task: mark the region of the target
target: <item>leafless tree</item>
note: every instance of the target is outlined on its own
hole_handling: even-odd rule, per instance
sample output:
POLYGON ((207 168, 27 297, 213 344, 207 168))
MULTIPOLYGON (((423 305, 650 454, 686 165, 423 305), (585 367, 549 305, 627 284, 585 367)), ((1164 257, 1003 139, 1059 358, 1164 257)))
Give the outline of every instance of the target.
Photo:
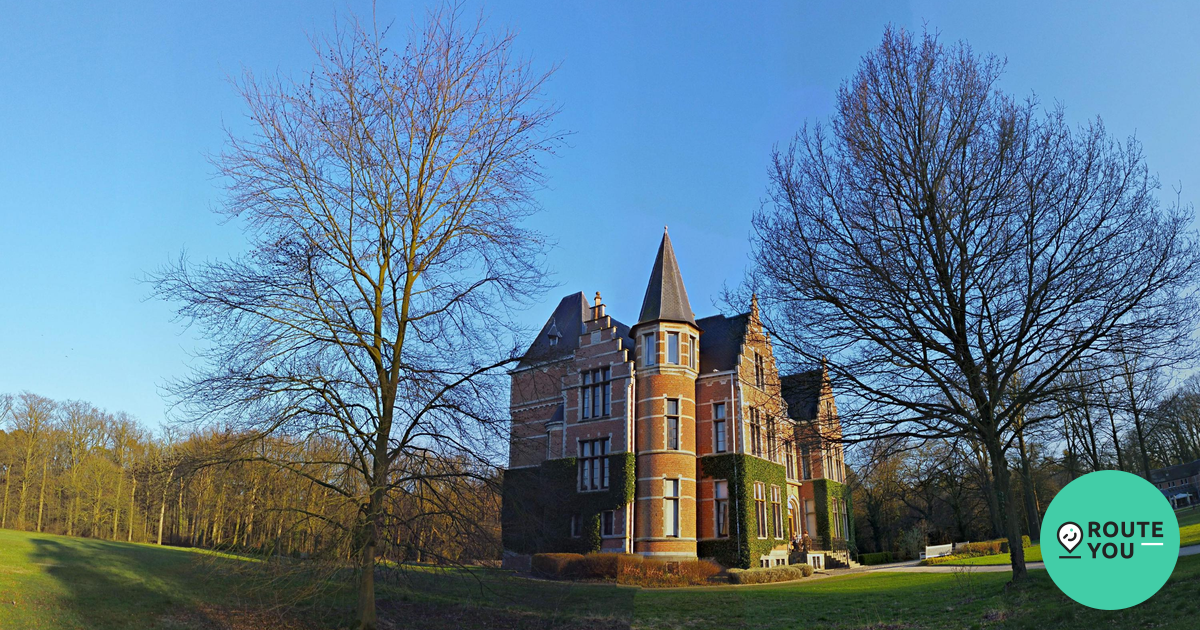
POLYGON ((561 144, 562 134, 550 127, 557 109, 541 97, 548 73, 535 72, 528 61, 514 58, 512 33, 493 33, 454 6, 433 10, 399 49, 385 46, 386 31, 356 22, 315 44, 321 62, 302 80, 244 78, 239 84, 253 131, 229 134, 227 150, 214 161, 230 193, 224 212, 246 226, 250 252, 230 261, 192 264, 184 260, 154 275, 155 294, 180 304, 178 314, 210 340, 194 377, 169 385, 188 417, 261 436, 286 435, 297 448, 314 439, 337 437, 344 453, 331 461, 298 463, 305 452, 298 448, 287 457, 264 456, 330 494, 358 504, 361 513, 350 534, 360 565, 358 628, 376 627, 374 569, 384 534, 389 496, 431 489, 431 475, 472 475, 471 469, 449 471, 437 462, 466 457, 485 467, 504 446, 506 392, 496 370, 515 358, 513 313, 546 286, 540 260, 546 240, 521 224, 536 208, 532 194, 544 183, 540 161, 561 144))
POLYGON ((1104 365, 1119 349, 1146 357, 1169 357, 1187 342, 1197 311, 1192 294, 1200 262, 1187 207, 1161 205, 1137 141, 1115 142, 1098 120, 1073 128, 1060 107, 1044 110, 1035 99, 1016 100, 996 87, 1003 65, 997 57, 976 55, 965 43, 945 46, 932 34, 917 35, 888 28, 879 47, 864 57, 856 74, 839 90, 837 109, 829 125, 805 125, 790 145, 774 153, 769 200, 754 218, 757 289, 764 316, 780 347, 809 362, 826 353, 833 382, 845 394, 843 420, 849 440, 879 437, 966 438, 982 445, 991 469, 993 498, 1010 543, 1014 581, 1026 576, 1007 452, 1017 438, 1017 422, 1028 430, 1046 418, 1030 417, 1026 409, 1057 394, 1065 372, 1104 365))

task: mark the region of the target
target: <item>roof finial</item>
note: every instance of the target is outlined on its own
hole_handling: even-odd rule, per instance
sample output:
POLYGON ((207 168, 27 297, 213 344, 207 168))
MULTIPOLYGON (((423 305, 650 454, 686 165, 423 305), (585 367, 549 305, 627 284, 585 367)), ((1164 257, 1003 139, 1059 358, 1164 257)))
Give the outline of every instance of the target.
POLYGON ((664 234, 667 234, 668 230, 668 226, 664 225, 664 234))
POLYGON ((595 298, 594 302, 595 306, 600 306, 602 303, 601 294, 598 290, 595 294, 595 298))

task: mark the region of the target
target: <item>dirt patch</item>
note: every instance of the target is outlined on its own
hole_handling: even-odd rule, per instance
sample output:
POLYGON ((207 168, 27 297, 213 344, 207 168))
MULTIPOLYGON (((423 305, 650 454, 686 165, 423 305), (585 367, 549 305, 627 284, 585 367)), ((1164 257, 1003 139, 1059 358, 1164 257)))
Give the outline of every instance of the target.
POLYGON ((465 606, 450 606, 422 603, 389 601, 378 603, 378 612, 381 630, 395 630, 410 628, 424 630, 473 630, 478 629, 499 630, 630 630, 629 622, 613 619, 602 619, 554 618, 533 613, 500 609, 465 606))

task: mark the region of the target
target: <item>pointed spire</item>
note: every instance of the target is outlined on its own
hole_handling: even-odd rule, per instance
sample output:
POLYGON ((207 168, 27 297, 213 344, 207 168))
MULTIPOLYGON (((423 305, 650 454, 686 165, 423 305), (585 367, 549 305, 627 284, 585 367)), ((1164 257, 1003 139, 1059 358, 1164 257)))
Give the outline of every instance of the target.
POLYGON ((652 271, 645 295, 638 323, 663 320, 690 323, 695 325, 695 318, 687 296, 670 239, 664 225, 664 233, 652 271))

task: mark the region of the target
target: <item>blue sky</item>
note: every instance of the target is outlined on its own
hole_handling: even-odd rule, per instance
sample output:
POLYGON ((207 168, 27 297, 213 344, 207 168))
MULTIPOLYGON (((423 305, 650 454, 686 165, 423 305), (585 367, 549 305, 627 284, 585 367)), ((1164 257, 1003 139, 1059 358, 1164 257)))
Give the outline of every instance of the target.
MULTIPOLYGON (((711 314, 723 283, 737 284, 747 265, 749 218, 764 196, 768 156, 773 145, 787 141, 803 122, 830 116, 836 90, 889 23, 918 29, 927 24, 946 40, 967 39, 974 48, 1008 58, 1004 87, 1020 95, 1034 92, 1046 103, 1061 101, 1074 121, 1100 115, 1116 135, 1137 134, 1168 198, 1182 184, 1184 200, 1200 200, 1197 143, 1200 138, 1200 3, 722 2, 492 2, 485 7, 491 25, 519 30, 519 47, 541 67, 562 64, 547 90, 563 107, 559 125, 574 132, 568 148, 548 164, 549 186, 539 197, 545 210, 533 223, 560 243, 548 261, 562 287, 526 317, 539 325, 563 293, 602 291, 611 314, 626 321, 635 319, 663 224, 669 225, 693 307, 700 316, 711 314)), ((259 73, 304 71, 314 61, 307 35, 330 30, 335 12, 369 14, 370 2, 5 2, 0 17, 0 393, 27 390, 60 399, 77 398, 133 413, 151 428, 163 419, 165 405, 157 390, 165 378, 185 373, 196 337, 172 321, 169 305, 148 300, 139 277, 186 249, 193 257, 220 257, 239 251, 244 242, 236 224, 221 224, 211 211, 223 196, 205 156, 221 148, 223 123, 240 129, 243 110, 226 78, 246 67, 259 73)), ((426 10, 421 2, 379 2, 379 14, 403 28, 426 10)))

